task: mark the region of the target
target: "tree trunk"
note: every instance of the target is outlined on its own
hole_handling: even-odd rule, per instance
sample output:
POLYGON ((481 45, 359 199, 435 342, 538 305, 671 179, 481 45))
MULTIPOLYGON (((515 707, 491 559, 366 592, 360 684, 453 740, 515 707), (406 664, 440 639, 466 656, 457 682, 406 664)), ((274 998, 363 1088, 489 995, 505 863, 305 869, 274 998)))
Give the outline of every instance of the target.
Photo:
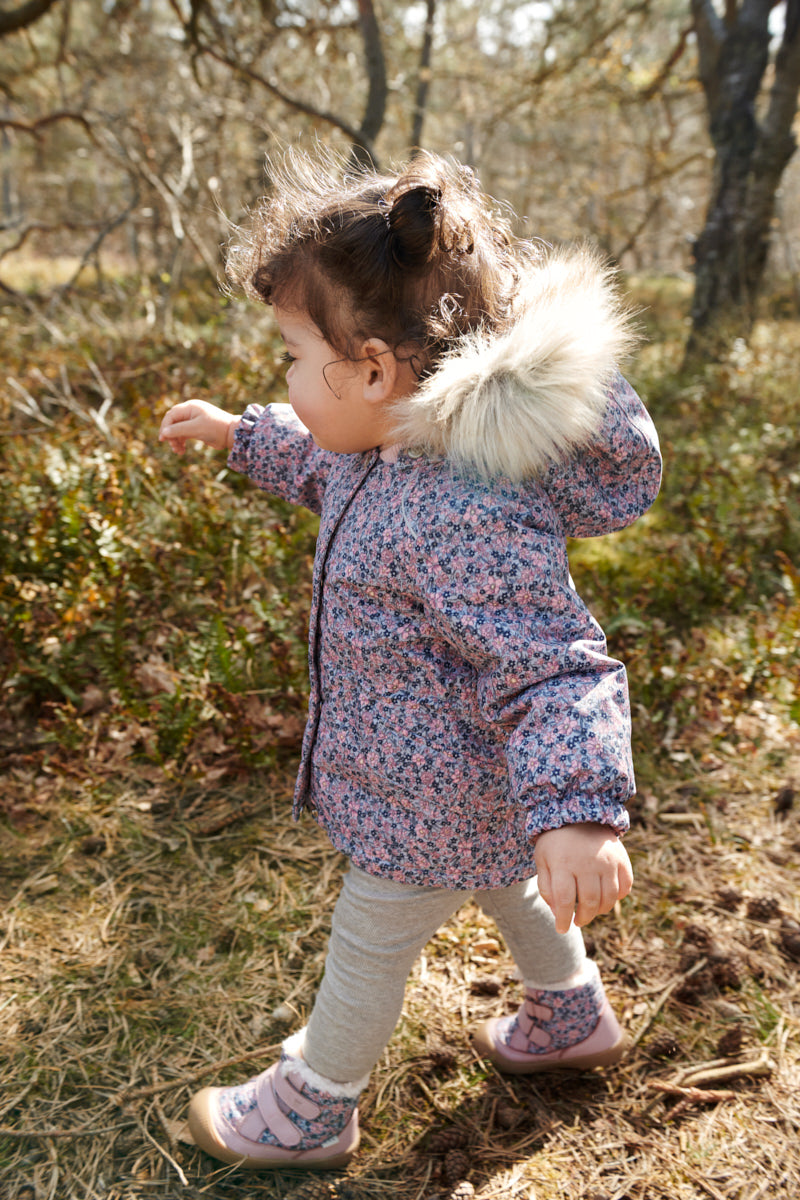
POLYGON ((410 142, 411 154, 415 154, 422 146, 422 132, 431 80, 431 66, 436 0, 426 0, 426 18, 421 52, 410 142))
POLYGON ((358 0, 359 23, 363 39, 368 81, 368 94, 358 140, 353 143, 352 158, 355 163, 364 166, 372 166, 374 158, 373 145, 384 121, 388 92, 388 87, 381 35, 374 7, 373 0, 358 0))
POLYGON ((692 327, 686 350, 687 360, 723 358, 736 337, 747 339, 752 332, 770 244, 776 194, 784 171, 797 145, 792 129, 800 85, 800 0, 788 0, 784 33, 775 64, 766 112, 759 122, 755 106, 769 62, 769 18, 775 0, 742 0, 741 4, 727 3, 725 19, 718 16, 710 0, 691 0, 700 61, 700 76, 707 102, 710 134, 716 155, 711 198, 703 230, 695 245, 695 290, 692 308, 692 327))

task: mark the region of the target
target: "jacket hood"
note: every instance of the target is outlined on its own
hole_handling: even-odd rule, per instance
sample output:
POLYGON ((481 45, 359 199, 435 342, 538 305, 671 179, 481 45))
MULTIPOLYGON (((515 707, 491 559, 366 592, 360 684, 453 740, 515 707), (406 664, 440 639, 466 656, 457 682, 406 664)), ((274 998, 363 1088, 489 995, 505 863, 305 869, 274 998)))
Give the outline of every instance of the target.
POLYGON ((463 337, 413 393, 398 406, 396 428, 399 442, 445 458, 484 477, 504 476, 514 481, 540 478, 553 464, 565 462, 576 450, 591 440, 602 424, 609 386, 616 373, 619 359, 630 350, 634 340, 629 315, 620 305, 612 270, 588 247, 554 250, 539 265, 532 268, 519 295, 516 321, 502 334, 478 330, 463 337))

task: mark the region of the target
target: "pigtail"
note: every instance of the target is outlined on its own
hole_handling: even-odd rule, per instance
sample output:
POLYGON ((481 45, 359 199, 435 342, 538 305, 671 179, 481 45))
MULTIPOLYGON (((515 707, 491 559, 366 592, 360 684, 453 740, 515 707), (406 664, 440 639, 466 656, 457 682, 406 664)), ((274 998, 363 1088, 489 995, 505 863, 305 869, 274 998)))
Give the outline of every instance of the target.
POLYGON ((428 156, 420 156, 398 179, 383 200, 389 230, 392 257, 399 267, 409 269, 435 266, 438 258, 443 257, 456 261, 475 252, 475 237, 473 225, 477 187, 474 175, 467 167, 459 168, 428 156))
POLYGON ((420 185, 401 192, 391 200, 384 200, 381 206, 384 212, 388 231, 388 249, 391 260, 400 269, 413 269, 423 267, 430 262, 435 252, 441 236, 441 189, 430 185, 420 185))

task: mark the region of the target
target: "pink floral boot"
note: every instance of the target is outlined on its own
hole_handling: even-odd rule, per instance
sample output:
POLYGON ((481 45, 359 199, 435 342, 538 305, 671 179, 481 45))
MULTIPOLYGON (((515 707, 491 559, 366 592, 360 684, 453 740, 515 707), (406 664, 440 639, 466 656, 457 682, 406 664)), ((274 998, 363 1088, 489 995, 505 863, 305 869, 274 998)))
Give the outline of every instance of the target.
POLYGON ((240 1085, 227 1088, 207 1087, 192 1098, 187 1122, 195 1143, 208 1154, 223 1162, 254 1171, 285 1168, 328 1169, 344 1166, 356 1151, 359 1141, 357 1098, 367 1081, 341 1085, 326 1079, 312 1070, 301 1057, 304 1030, 285 1042, 280 1060, 256 1077, 240 1085))
POLYGON ((587 961, 582 980, 574 986, 559 989, 526 984, 524 1000, 517 1013, 509 1017, 489 1019, 476 1028, 471 1035, 478 1053, 492 1062, 504 1073, 524 1074, 557 1069, 581 1070, 616 1063, 623 1055, 631 1042, 619 1025, 607 999, 595 964, 587 961))

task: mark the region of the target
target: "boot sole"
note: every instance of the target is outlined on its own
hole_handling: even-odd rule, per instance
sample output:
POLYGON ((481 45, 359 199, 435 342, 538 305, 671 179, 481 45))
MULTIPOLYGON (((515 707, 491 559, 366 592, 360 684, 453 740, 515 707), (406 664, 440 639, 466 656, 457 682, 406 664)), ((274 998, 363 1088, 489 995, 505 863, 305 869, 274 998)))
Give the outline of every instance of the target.
POLYGON ((547 1055, 539 1059, 533 1056, 524 1061, 505 1057, 496 1046, 487 1027, 491 1023, 487 1022, 472 1031, 471 1038, 474 1046, 481 1057, 490 1061, 505 1074, 521 1075, 556 1071, 573 1070, 577 1071, 613 1065, 622 1059, 632 1044, 632 1040, 625 1032, 610 1046, 603 1050, 570 1057, 556 1058, 547 1055))

